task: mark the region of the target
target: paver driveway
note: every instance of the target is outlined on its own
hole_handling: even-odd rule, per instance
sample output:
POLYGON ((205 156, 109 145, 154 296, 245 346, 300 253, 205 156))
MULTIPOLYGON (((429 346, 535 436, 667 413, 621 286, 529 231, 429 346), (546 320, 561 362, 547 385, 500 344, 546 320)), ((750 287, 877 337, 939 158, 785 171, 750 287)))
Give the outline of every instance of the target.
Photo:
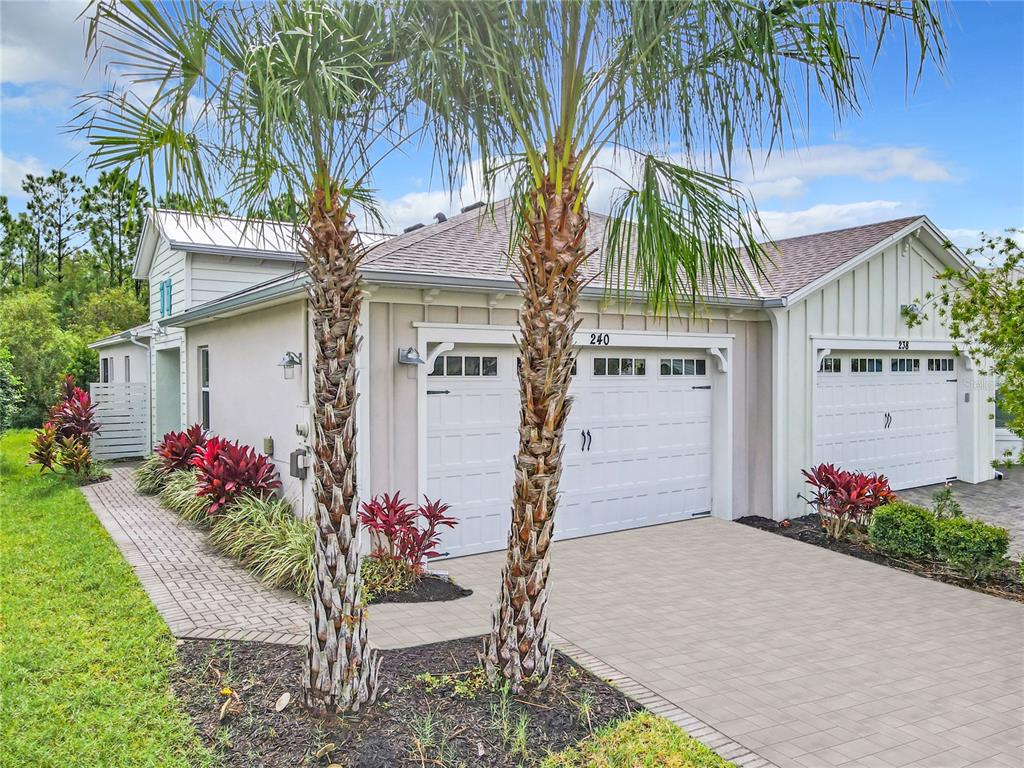
MULTIPOLYGON (((561 636, 780 766, 935 766, 1024 766, 1024 605, 960 589, 728 522, 706 519, 557 543, 553 553, 552 626, 561 636)), ((377 606, 371 609, 371 639, 385 646, 405 645, 486 632, 502 555, 490 554, 451 560, 445 566, 458 581, 477 590, 472 597, 449 603, 377 606)))

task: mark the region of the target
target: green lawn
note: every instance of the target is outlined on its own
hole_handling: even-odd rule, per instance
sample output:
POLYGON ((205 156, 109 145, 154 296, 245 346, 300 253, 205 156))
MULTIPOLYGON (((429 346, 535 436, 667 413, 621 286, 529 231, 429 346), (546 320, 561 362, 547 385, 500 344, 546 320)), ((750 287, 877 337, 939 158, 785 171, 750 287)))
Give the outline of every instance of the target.
POLYGON ((169 690, 168 670, 174 659, 174 640, 124 560, 75 485, 25 465, 31 433, 17 430, 0 438, 0 667, 2 698, 0 724, 0 766, 162 767, 211 765, 209 754, 198 743, 194 729, 169 690))

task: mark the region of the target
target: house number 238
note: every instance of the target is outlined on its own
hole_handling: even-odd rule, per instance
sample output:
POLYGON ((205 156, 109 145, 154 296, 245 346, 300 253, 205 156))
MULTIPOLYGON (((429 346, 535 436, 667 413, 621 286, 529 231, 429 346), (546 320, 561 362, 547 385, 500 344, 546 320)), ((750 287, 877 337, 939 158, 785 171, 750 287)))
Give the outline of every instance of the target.
POLYGON ((898 350, 909 350, 909 340, 898 340, 898 350))
POLYGON ((606 333, 590 333, 590 345, 601 345, 606 346, 610 344, 610 336, 606 333))

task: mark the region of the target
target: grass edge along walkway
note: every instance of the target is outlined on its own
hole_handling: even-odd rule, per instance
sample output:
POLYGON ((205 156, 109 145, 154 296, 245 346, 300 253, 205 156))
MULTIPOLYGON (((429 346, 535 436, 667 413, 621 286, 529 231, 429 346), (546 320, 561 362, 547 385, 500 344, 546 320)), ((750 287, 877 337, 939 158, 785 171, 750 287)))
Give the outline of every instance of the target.
POLYGON ((194 727, 169 690, 169 669, 176 663, 174 638, 75 484, 25 464, 32 432, 18 429, 0 437, 0 690, 2 694, 0 736, 0 766, 75 766, 85 768, 212 766, 212 755, 200 745, 194 727))

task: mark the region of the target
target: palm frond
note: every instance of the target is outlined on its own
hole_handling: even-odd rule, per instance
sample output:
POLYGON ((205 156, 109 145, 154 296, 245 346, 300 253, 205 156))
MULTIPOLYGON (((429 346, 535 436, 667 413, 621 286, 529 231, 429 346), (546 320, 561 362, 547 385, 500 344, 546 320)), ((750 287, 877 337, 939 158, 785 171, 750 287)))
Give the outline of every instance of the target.
POLYGON ((692 307, 704 295, 728 296, 731 284, 740 290, 751 289, 756 275, 763 275, 761 241, 767 238, 753 207, 731 179, 686 167, 649 154, 641 160, 638 184, 625 190, 614 200, 605 232, 606 289, 620 300, 626 300, 628 288, 645 295, 652 309, 663 314, 679 310, 681 301, 688 301, 692 307))

